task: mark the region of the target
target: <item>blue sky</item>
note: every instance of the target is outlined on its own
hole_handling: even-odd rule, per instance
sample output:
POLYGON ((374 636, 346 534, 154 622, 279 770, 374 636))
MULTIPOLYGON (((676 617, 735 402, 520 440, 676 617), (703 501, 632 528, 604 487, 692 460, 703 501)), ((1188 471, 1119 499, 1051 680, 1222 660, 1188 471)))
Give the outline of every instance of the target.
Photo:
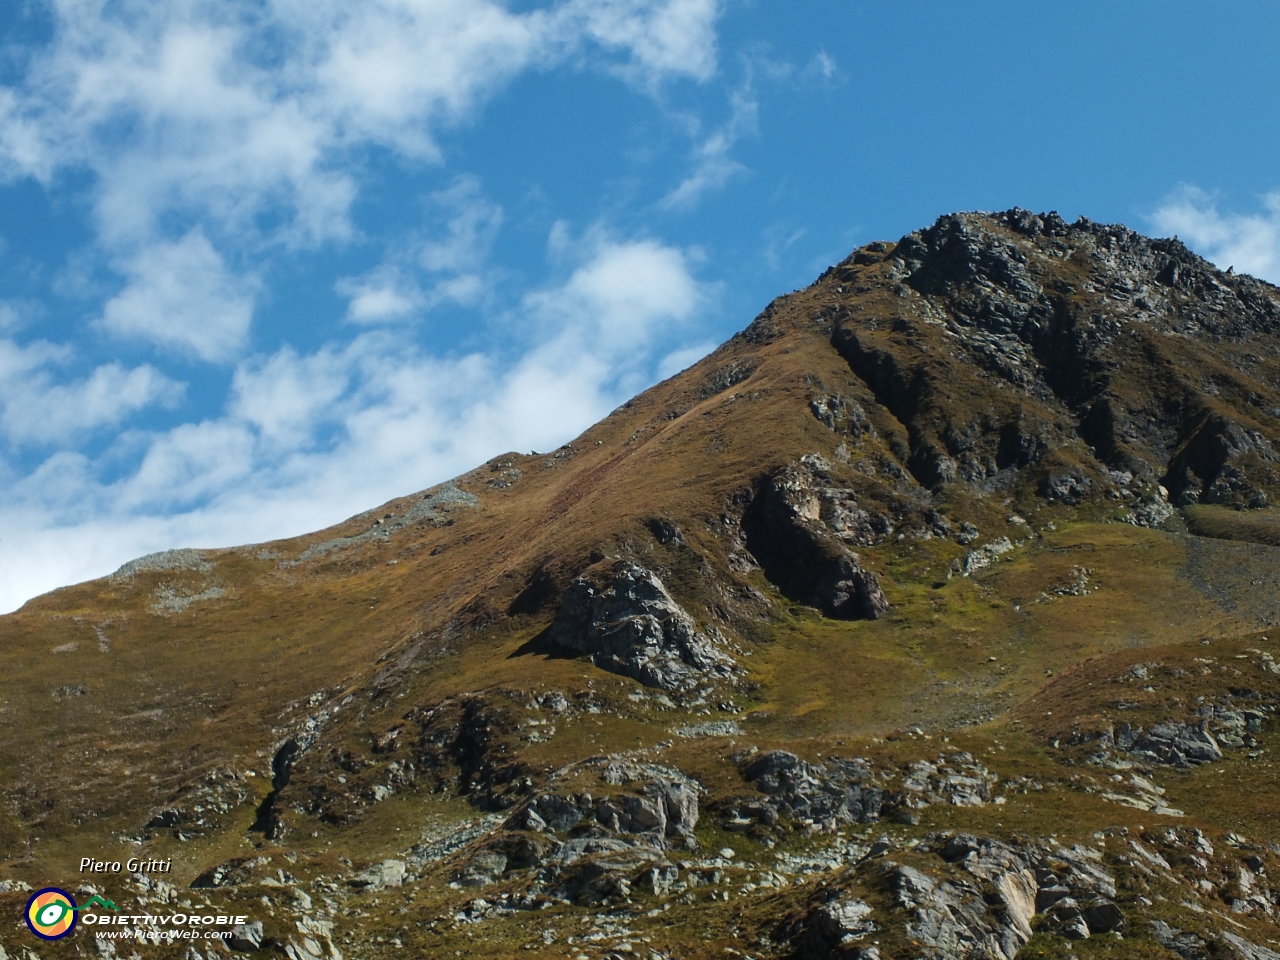
POLYGON ((745 0, 364 0, 18 0, 0 6, 0 611, 57 586, 104 574, 131 557, 172 546, 230 546, 304 532, 460 473, 502 451, 554 448, 645 386, 684 367, 746 324, 773 296, 802 286, 862 242, 896 238, 953 210, 1023 206, 1177 235, 1215 261, 1280 283, 1280 7, 1273 3, 768 3, 745 0))

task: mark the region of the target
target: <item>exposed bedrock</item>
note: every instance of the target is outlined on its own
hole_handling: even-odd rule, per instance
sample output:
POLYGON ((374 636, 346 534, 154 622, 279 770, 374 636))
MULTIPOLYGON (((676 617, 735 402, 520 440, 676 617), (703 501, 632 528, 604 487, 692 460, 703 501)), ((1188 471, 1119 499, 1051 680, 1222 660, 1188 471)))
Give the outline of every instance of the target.
POLYGON ((803 960, 871 960, 879 955, 870 939, 879 930, 900 929, 917 947, 912 955, 927 960, 1012 960, 1037 928, 1075 940, 1125 928, 1126 919, 1115 903, 1115 879, 1101 867, 1097 853, 1089 848, 1034 844, 1009 844, 985 836, 934 834, 915 847, 915 865, 866 857, 846 877, 855 883, 844 889, 835 888, 789 931, 803 960), (860 888, 880 892, 878 909, 860 898, 860 888))
POLYGON ((1259 507, 1266 505, 1266 497, 1250 483, 1249 472, 1269 471, 1266 466, 1275 462, 1276 456, 1272 443, 1257 430, 1250 430, 1221 415, 1206 416, 1180 448, 1171 463, 1164 481, 1176 503, 1200 502, 1259 507))
POLYGON ((549 629, 546 638, 552 645, 586 654, 600 668, 631 677, 646 685, 670 690, 691 688, 705 678, 730 678, 736 669, 732 659, 718 648, 713 638, 698 630, 694 620, 672 597, 656 574, 636 564, 622 560, 615 565, 607 583, 601 585, 584 576, 573 581, 563 595, 560 613, 549 629))
MULTIPOLYGON (((1174 240, 1150 240, 1124 228, 1012 210, 1001 214, 954 214, 875 253, 863 250, 833 269, 840 281, 868 291, 888 279, 895 299, 833 312, 832 343, 854 372, 907 431, 910 446, 901 459, 920 484, 935 490, 949 483, 1003 484, 1027 470, 1038 476, 1074 466, 1105 481, 1125 472, 1146 489, 1163 482, 1178 503, 1208 502, 1259 508, 1274 498, 1280 475, 1273 467, 1280 403, 1274 374, 1280 298, 1275 287, 1249 277, 1219 271, 1174 240), (1192 348, 1196 340, 1231 345, 1208 362, 1192 348)), ((1059 499, 1048 482, 1039 494, 1059 499)))
POLYGON ((748 547, 767 575, 790 599, 819 608, 825 615, 840 619, 877 619, 890 609, 875 576, 861 565, 859 558, 836 538, 822 519, 821 478, 806 464, 791 464, 765 479, 742 520, 748 547))

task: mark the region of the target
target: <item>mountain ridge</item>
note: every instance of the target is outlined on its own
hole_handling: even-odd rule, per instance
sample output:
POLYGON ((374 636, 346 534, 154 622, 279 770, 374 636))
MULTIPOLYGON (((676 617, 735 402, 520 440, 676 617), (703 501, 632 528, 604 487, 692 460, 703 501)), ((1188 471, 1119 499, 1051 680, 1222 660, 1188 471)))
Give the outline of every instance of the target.
MULTIPOLYGON (((1265 634, 1280 616, 1274 504, 1280 493, 1280 290, 1215 268, 1178 242, 1020 210, 946 215, 928 229, 861 247, 806 288, 776 299, 746 328, 699 363, 637 396, 556 452, 502 455, 458 477, 306 536, 229 550, 175 551, 130 562, 110 577, 47 594, 0 620, 9 732, 0 738, 0 879, 63 875, 86 840, 174 858, 176 881, 247 908, 267 897, 263 949, 311 957, 310 947, 392 956, 382 925, 423 953, 603 955, 624 936, 583 939, 593 923, 643 925, 657 955, 859 957, 1056 955, 1086 941, 1117 956, 1161 956, 1181 936, 1237 953, 1226 927, 1186 935, 1188 917, 1154 908, 1127 840, 1165 851, 1174 891, 1239 918, 1256 946, 1271 918, 1265 843, 1247 882, 1225 854, 1229 836, 1265 836, 1271 794, 1262 785, 1232 797, 1208 773, 1274 782, 1266 749, 1280 686, 1265 634), (1059 829, 1100 848, 1106 884, 1049 842, 1059 829), (1190 824, 1217 845, 1202 888, 1188 860, 1190 824), (552 939, 527 940, 520 917, 537 916, 552 939), (55 753, 26 749, 33 730, 55 753)), ((171 895, 123 882, 112 899, 171 895)))

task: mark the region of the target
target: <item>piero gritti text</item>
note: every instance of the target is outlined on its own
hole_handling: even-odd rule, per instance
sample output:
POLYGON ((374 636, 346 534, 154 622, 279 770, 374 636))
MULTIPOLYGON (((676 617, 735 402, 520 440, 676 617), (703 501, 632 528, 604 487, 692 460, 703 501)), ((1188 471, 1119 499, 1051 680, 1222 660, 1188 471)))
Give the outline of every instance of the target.
POLYGON ((172 868, 172 859, 163 860, 132 858, 125 861, 108 861, 96 860, 90 857, 80 859, 79 872, 100 874, 105 873, 119 874, 123 872, 131 874, 139 873, 150 874, 170 873, 172 868))

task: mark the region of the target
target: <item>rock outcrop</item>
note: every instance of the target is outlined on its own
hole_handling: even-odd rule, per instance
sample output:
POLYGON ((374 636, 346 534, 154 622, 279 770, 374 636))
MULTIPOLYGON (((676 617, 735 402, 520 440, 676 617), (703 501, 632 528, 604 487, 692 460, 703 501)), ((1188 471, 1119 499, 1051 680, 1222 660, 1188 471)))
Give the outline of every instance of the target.
POLYGON ((700 815, 697 791, 686 783, 669 780, 656 780, 637 785, 633 792, 619 793, 597 798, 588 793, 569 794, 547 793, 535 797, 522 806, 507 822, 510 829, 567 834, 577 829, 590 827, 605 831, 609 835, 624 836, 662 850, 672 843, 684 847, 697 845, 692 836, 700 815))
POLYGON ((876 848, 855 867, 843 888, 834 889, 789 931, 804 960, 867 960, 878 955, 867 936, 876 930, 899 929, 917 946, 915 955, 923 960, 1013 960, 1038 926, 1075 940, 1125 928, 1125 917, 1115 902, 1115 879, 1101 867, 1101 856, 1090 848, 1008 843, 974 835, 933 834, 916 846, 912 863, 877 858, 876 848), (889 905, 873 910, 860 890, 879 892, 878 901, 889 905))
POLYGON ((842 541, 844 536, 855 542, 871 542, 893 529, 887 518, 861 509, 852 490, 836 489, 823 475, 821 463, 800 463, 787 466, 764 479, 741 521, 748 547, 770 580, 792 599, 816 607, 829 617, 841 619, 876 619, 888 612, 889 606, 874 575, 842 541))
POLYGON ((863 823, 878 820, 883 812, 899 799, 873 781, 872 772, 866 761, 833 759, 827 764, 812 764, 787 751, 774 750, 749 758, 740 767, 742 776, 763 794, 764 798, 740 799, 725 806, 721 826, 733 832, 752 831, 775 825, 780 817, 830 830, 838 824, 863 823))
MULTIPOLYGON (((1247 276, 1219 271, 1174 239, 1149 239, 1123 227, 1012 210, 997 214, 952 214, 894 244, 870 245, 831 270, 844 288, 864 292, 890 283, 897 302, 884 310, 832 309, 832 343, 881 404, 906 428, 910 442, 901 459, 921 486, 934 490, 959 481, 991 491, 1024 475, 1036 481, 1040 496, 1071 505, 1101 496, 1149 502, 1157 484, 1165 485, 1174 504, 1209 502, 1257 508, 1275 499, 1280 472, 1275 469, 1279 399, 1267 370, 1280 324, 1280 297, 1274 287, 1247 276), (1193 345, 1209 341, 1233 345, 1226 363, 1211 362, 1193 345)), ((838 408, 826 402, 814 415, 836 424, 838 408)))
POLYGON ((703 679, 727 679, 734 674, 734 663, 707 634, 699 631, 693 618, 672 598, 656 574, 636 564, 620 560, 614 567, 609 582, 602 587, 585 578, 576 578, 563 595, 560 613, 546 635, 550 644, 589 655, 597 667, 631 677, 643 684, 667 690, 689 689, 703 679))

